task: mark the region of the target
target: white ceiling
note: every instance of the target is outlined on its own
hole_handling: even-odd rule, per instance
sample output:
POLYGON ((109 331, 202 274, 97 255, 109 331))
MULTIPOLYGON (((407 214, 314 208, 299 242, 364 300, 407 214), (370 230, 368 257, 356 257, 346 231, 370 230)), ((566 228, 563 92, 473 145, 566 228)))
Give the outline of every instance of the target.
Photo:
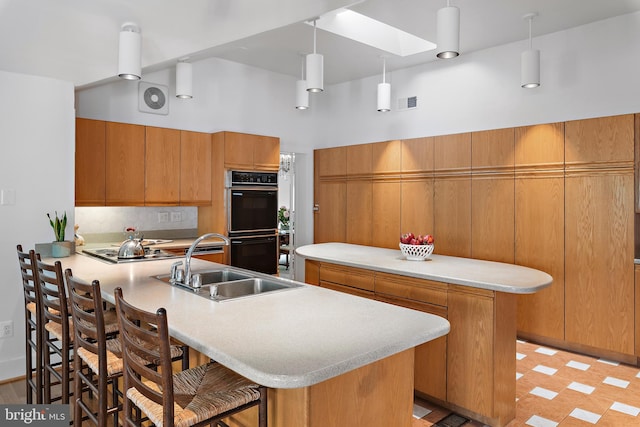
MULTIPOLYGON (((123 22, 135 22, 141 27, 143 40, 143 73, 173 66, 178 58, 188 56, 194 61, 214 56, 294 76, 301 75, 301 55, 312 51, 314 29, 303 22, 343 6, 428 40, 436 42, 436 11, 447 4, 445 0, 185 0, 0 0, 0 70, 44 76, 70 81, 80 88, 116 80, 118 33, 123 22)), ((520 40, 525 48, 529 24, 521 18, 527 13, 536 11, 539 15, 533 22, 533 37, 640 10, 640 0, 452 0, 451 4, 460 8, 461 20, 460 49, 462 54, 520 40)), ((318 29, 317 51, 325 56, 325 85, 381 74, 381 54, 386 57, 388 71, 436 60, 434 51, 401 58, 318 29)))

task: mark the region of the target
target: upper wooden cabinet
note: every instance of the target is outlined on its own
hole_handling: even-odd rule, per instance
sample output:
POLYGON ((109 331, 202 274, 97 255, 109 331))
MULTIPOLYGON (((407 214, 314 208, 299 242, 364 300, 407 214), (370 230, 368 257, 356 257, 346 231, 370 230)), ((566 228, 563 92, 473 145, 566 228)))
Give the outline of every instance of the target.
POLYGON ((143 206, 145 189, 145 126, 120 123, 106 122, 106 205, 113 206, 143 206))
POLYGON ((634 161, 634 114, 623 115, 565 122, 565 160, 567 167, 577 164, 590 163, 601 164, 634 161))
POLYGON ((347 151, 346 147, 337 147, 333 148, 314 150, 314 159, 316 171, 316 175, 318 178, 325 177, 344 177, 347 172, 347 151))
POLYGON ((464 133, 462 134, 446 135, 434 137, 434 169, 437 171, 450 171, 467 170, 471 168, 471 133, 464 133))
POLYGON ((179 130, 153 127, 146 127, 145 132, 145 195, 145 205, 178 205, 180 190, 180 159, 181 143, 179 130))
POLYGON ((434 168, 434 137, 427 137, 423 138, 419 138, 404 140, 401 141, 401 170, 403 173, 418 172, 432 172, 434 168))
POLYGON ((509 168, 513 169, 514 163, 514 128, 508 128, 506 129, 501 129, 476 132, 472 132, 471 165, 474 170, 500 169, 509 168))
POLYGON ((280 142, 280 138, 232 132, 223 132, 225 143, 225 166, 227 169, 250 170, 266 170, 275 171, 279 170, 280 142))
POLYGON ((180 131, 180 205, 206 205, 210 203, 212 199, 212 180, 207 178, 211 176, 212 165, 211 160, 212 147, 211 135, 204 133, 185 131, 180 131))
POLYGON ((399 173, 401 170, 401 148, 402 144, 400 140, 395 140, 391 141, 381 142, 371 144, 372 168, 372 172, 376 174, 387 173, 399 173))
POLYGON ((75 178, 75 206, 105 206, 105 174, 106 136, 106 125, 104 121, 84 119, 76 119, 76 126, 75 178))
POLYGON ((557 168, 564 166, 564 140, 565 128, 564 123, 552 123, 529 126, 519 127, 515 129, 515 163, 516 167, 540 167, 540 166, 557 168))
POLYGON ((359 145, 346 146, 346 165, 347 175, 369 175, 372 171, 372 144, 359 144, 359 145))

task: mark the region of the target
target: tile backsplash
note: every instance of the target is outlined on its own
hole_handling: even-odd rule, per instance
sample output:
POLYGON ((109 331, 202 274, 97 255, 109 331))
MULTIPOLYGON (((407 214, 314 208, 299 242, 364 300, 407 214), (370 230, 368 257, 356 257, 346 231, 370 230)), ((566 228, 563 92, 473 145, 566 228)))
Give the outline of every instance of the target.
POLYGON ((75 221, 79 226, 78 233, 81 235, 88 234, 111 233, 121 232, 126 227, 132 226, 141 231, 197 229, 197 207, 75 207, 75 221))

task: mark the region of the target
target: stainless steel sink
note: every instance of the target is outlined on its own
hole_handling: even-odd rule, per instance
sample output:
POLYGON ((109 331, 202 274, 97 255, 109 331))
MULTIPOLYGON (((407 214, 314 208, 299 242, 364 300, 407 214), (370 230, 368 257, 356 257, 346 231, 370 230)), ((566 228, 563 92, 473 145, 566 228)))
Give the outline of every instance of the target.
POLYGON ((249 273, 239 272, 228 268, 226 269, 221 269, 202 271, 194 271, 193 275, 200 274, 202 286, 199 288, 194 288, 178 283, 172 283, 170 280, 170 274, 159 275, 154 277, 164 282, 192 292, 203 297, 216 301, 226 301, 239 298, 296 288, 303 285, 292 282, 276 279, 270 279, 254 276, 249 273))
POLYGON ((269 280, 261 278, 248 278, 229 282, 225 282, 214 285, 208 286, 210 297, 217 300, 224 300, 237 298, 247 296, 294 288, 301 286, 294 283, 284 282, 273 280, 269 280))

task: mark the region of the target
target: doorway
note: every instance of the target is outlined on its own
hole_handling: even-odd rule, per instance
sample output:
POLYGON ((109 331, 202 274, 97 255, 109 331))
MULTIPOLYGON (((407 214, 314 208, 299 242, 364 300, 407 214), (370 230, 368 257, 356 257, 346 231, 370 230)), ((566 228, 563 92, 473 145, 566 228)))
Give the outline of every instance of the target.
POLYGON ((279 266, 279 272, 281 277, 293 279, 295 268, 295 207, 295 153, 287 152, 280 153, 280 163, 278 181, 278 224, 280 245, 279 266))

